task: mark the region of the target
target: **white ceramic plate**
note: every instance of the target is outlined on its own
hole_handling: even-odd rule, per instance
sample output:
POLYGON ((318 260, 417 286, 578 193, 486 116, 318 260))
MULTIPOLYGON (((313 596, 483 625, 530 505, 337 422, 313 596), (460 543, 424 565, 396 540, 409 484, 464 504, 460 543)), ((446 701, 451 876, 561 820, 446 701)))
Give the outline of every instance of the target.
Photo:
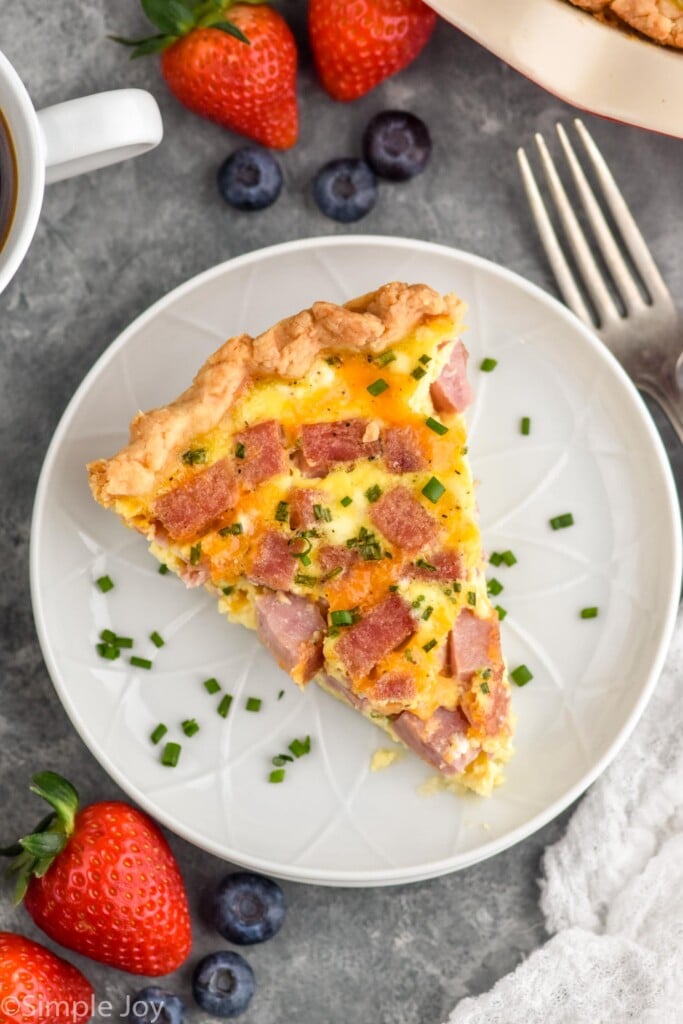
POLYGON ((526 76, 567 102, 591 112, 677 137, 683 137, 683 118, 680 98, 683 93, 683 52, 664 47, 603 24, 565 0, 426 0, 438 13, 526 76))
POLYGON ((527 282, 484 260, 436 245, 388 238, 339 237, 290 243, 240 257, 193 279, 150 308, 113 343, 82 383, 56 432, 38 486, 32 533, 31 570, 35 618, 47 665, 68 715, 92 752, 131 797, 179 835, 223 858, 284 878, 327 884, 376 885, 427 878, 471 864, 511 845, 551 819, 599 774, 632 729, 658 676, 672 628, 680 582, 679 520, 672 478, 661 443, 639 397, 610 355, 566 309, 527 282), (519 564, 494 570, 505 588, 498 601, 510 611, 502 627, 509 665, 527 663, 534 681, 514 693, 518 753, 507 771, 507 783, 491 799, 417 794, 431 771, 412 755, 378 774, 368 771, 372 752, 386 744, 380 731, 313 686, 301 695, 247 631, 225 623, 203 591, 188 591, 173 577, 159 575, 143 541, 91 501, 84 463, 119 449, 133 413, 170 400, 184 387, 205 357, 229 334, 256 331, 320 298, 341 302, 391 279, 428 282, 439 290, 455 290, 470 303, 468 345, 476 400, 470 415, 472 460, 480 485, 481 520, 488 550, 513 548, 519 564), (136 638, 136 653, 154 659, 151 672, 99 659, 94 644, 104 627, 136 638), (311 734, 313 752, 290 768, 285 785, 267 784, 270 761, 291 739, 311 734), (184 743, 178 768, 163 768, 148 736, 161 721, 184 743), (236 698, 225 721, 201 682, 216 676, 236 698), (553 533, 548 518, 571 510, 575 527, 553 533), (196 716, 202 731, 189 741, 180 734, 179 723, 196 716), (106 572, 116 588, 103 596, 93 582, 106 572), (488 375, 476 369, 485 354, 500 361, 488 375), (260 714, 244 711, 246 696, 263 698, 260 714), (599 605, 598 619, 580 620, 580 608, 599 605), (158 652, 146 637, 155 629, 167 640, 158 652), (531 436, 522 437, 518 423, 525 414, 532 419, 531 436))

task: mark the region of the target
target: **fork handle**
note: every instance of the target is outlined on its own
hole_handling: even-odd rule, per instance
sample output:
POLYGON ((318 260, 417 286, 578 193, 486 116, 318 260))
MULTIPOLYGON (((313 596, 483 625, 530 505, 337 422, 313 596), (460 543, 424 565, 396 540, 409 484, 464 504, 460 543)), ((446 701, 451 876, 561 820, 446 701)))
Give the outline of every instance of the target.
POLYGON ((683 394, 675 385, 665 390, 657 386, 646 386, 642 387, 655 400, 667 417, 679 440, 683 445, 683 394))

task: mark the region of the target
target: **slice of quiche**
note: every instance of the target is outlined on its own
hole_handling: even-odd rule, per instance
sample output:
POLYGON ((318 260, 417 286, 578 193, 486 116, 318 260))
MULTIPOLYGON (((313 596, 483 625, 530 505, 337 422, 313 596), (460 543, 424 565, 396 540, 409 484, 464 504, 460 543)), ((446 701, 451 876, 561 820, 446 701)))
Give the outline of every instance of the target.
POLYGON ((463 303, 426 286, 391 283, 342 307, 322 301, 257 336, 233 336, 206 362, 187 391, 169 405, 135 417, 129 444, 113 457, 89 464, 90 485, 96 500, 150 540, 152 553, 191 586, 205 585, 229 619, 252 628, 295 682, 304 687, 311 679, 386 729, 442 774, 486 795, 498 781, 511 747, 510 692, 500 646, 498 617, 488 598, 463 411, 472 397, 466 374, 467 352, 459 336, 463 303))

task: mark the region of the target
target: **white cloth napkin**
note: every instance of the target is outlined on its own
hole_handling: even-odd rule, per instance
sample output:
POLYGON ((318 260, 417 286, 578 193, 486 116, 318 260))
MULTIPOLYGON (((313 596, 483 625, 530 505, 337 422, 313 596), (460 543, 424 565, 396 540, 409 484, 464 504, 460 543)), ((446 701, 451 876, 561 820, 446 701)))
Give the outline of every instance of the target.
POLYGON ((664 673, 644 714, 622 752, 584 798, 570 822, 565 836, 544 854, 541 904, 551 939, 486 994, 459 1002, 448 1024, 667 1024, 683 1023, 683 621, 680 617, 664 673))

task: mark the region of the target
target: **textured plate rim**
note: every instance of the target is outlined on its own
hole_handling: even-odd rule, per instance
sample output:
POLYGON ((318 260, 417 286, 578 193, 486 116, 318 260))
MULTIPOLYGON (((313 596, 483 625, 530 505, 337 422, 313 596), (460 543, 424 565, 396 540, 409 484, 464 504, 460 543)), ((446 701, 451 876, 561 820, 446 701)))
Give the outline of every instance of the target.
POLYGON ((659 678, 676 620, 681 578, 681 525, 676 488, 669 461, 653 420, 625 371, 591 331, 552 296, 514 272, 480 256, 437 243, 378 235, 350 235, 342 236, 322 236, 276 244, 246 253, 214 266, 189 279, 153 303, 127 326, 97 359, 76 390, 63 413, 45 455, 35 495, 30 535, 30 588, 36 630, 48 672, 61 703, 74 728, 97 761, 126 794, 157 821, 188 842, 221 859, 290 881, 332 886, 363 887, 403 884, 437 877, 476 864, 518 843, 551 821, 584 792, 607 767, 630 736, 647 703, 659 678), (666 514, 669 521, 672 556, 665 615, 660 624, 652 667, 629 718, 617 733, 603 756, 562 796, 520 826, 474 850, 411 868, 387 868, 371 872, 289 867, 261 857, 246 857, 204 838, 168 812, 160 810, 125 774, 89 735, 64 684, 61 670, 53 654, 42 614, 39 535, 46 508, 46 493, 54 462, 84 394, 95 379, 131 337, 173 301, 227 271, 257 262, 266 257, 313 249, 376 245, 452 257, 475 268, 483 268, 522 290, 572 326, 617 379, 652 448, 668 499, 666 514))

